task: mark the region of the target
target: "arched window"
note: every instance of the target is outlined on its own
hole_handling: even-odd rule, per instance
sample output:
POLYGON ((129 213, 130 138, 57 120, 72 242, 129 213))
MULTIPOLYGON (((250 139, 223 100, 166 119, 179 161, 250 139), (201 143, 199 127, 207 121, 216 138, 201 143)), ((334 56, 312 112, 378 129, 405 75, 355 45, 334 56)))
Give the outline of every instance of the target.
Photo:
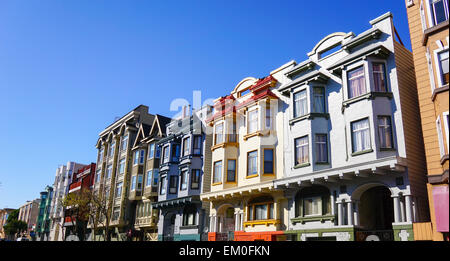
POLYGON ((186 206, 183 212, 183 226, 187 226, 196 225, 196 218, 197 210, 194 205, 193 207, 192 205, 190 206, 186 206))
POLYGON ((258 197, 249 201, 248 206, 248 211, 247 215, 248 221, 259 220, 263 220, 274 219, 274 201, 272 197, 270 196, 261 196, 263 197, 258 197))
POLYGON ((312 216, 317 216, 329 214, 331 213, 330 194, 328 188, 321 186, 311 186, 313 187, 308 187, 301 190, 296 196, 295 200, 296 210, 295 214, 297 217, 312 216))

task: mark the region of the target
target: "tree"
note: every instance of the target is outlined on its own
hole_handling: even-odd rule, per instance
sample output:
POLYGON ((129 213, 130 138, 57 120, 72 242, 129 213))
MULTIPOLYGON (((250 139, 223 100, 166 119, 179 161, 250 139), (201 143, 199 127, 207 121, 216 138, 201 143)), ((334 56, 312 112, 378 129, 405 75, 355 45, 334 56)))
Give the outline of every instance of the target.
POLYGON ((4 226, 4 230, 7 235, 13 236, 16 234, 21 233, 25 231, 27 231, 28 225, 27 223, 20 220, 18 220, 19 210, 19 209, 12 211, 9 215, 7 220, 7 224, 4 226))
POLYGON ((62 205, 67 208, 70 206, 70 211, 67 212, 70 214, 72 224, 76 227, 76 232, 80 239, 80 240, 84 240, 84 236, 86 233, 86 227, 88 222, 91 221, 93 228, 94 240, 101 223, 105 230, 105 240, 110 241, 109 225, 110 223, 110 214, 108 200, 104 194, 105 193, 98 193, 88 190, 82 190, 78 192, 68 194, 63 200, 62 205))

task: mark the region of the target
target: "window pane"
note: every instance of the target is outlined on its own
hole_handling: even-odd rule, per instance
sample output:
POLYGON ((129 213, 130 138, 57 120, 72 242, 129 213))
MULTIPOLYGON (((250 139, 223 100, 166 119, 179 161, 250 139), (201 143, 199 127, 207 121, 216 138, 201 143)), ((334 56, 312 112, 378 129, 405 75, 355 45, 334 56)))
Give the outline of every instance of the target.
POLYGON ((196 154, 201 154, 201 136, 195 136, 194 139, 194 149, 193 153, 196 154))
POLYGON ((147 173, 146 182, 146 186, 150 186, 152 183, 152 179, 153 171, 151 170, 150 169, 147 173))
POLYGON ((153 158, 154 156, 155 146, 154 142, 153 144, 150 144, 149 147, 149 151, 148 158, 153 158))
POLYGON ((265 204, 261 205, 255 205, 255 220, 266 220, 267 218, 267 205, 265 204))
POLYGON ((364 67, 362 66, 360 67, 352 70, 348 72, 347 76, 348 80, 348 88, 349 92, 348 94, 349 98, 357 97, 366 93, 365 80, 364 71, 364 67))
POLYGON ((158 169, 154 169, 153 172, 153 186, 156 186, 158 182, 159 169, 158 171, 158 169))
POLYGON ((299 117, 304 115, 308 113, 307 104, 307 95, 306 90, 303 90, 299 92, 294 94, 294 117, 299 117))
POLYGON ((264 173, 269 174, 270 174, 274 173, 273 168, 273 150, 271 149, 265 149, 264 152, 264 173))
POLYGON ((314 112, 319 113, 325 113, 325 99, 324 88, 319 88, 317 87, 313 89, 314 95, 314 112))
POLYGON ((224 142, 223 137, 223 124, 221 123, 216 126, 215 133, 216 137, 215 135, 215 144, 219 144, 224 142))
POLYGON ((304 136, 306 137, 297 138, 295 141, 295 145, 296 149, 295 154, 296 158, 295 163, 296 165, 300 164, 309 163, 309 145, 308 136, 304 136))
POLYGON ((191 188, 193 189, 197 189, 199 188, 200 176, 200 170, 196 169, 198 170, 192 170, 191 173, 191 188))
POLYGON ((449 84, 449 52, 447 51, 439 54, 439 58, 441 75, 442 84, 444 85, 449 84))
POLYGON ((219 161, 214 163, 214 172, 213 183, 217 183, 222 181, 222 176, 221 178, 222 170, 222 161, 219 161))
POLYGON ((247 159, 248 168, 247 175, 253 175, 257 174, 257 151, 253 151, 248 153, 248 161, 247 159))
POLYGON ((327 135, 323 134, 316 134, 315 143, 316 141, 316 161, 319 162, 328 162, 327 142, 327 135))
POLYGON ((258 110, 253 110, 249 112, 249 114, 248 133, 252 133, 257 131, 258 129, 258 110))
POLYGON ((434 21, 435 25, 436 25, 447 20, 448 20, 448 2, 444 0, 432 0, 431 3, 431 9, 433 13, 434 21))
POLYGON ((368 119, 358 121, 352 123, 352 132, 353 148, 353 152, 363 151, 369 149, 370 149, 371 145, 370 146, 370 141, 369 124, 368 119))
POLYGON ((136 176, 133 176, 132 178, 131 187, 131 191, 134 191, 136 186, 136 176))
POLYGON ((374 91, 377 92, 386 92, 387 90, 386 85, 385 68, 383 63, 373 63, 373 71, 374 87, 374 91))
POLYGON ((187 185, 188 171, 182 171, 181 176, 181 183, 180 188, 181 190, 185 190, 187 189, 187 185))
POLYGON ((227 181, 232 182, 236 181, 235 180, 236 163, 236 160, 228 160, 227 173, 227 181))
POLYGON ((378 130, 380 145, 381 148, 392 148, 392 135, 391 128, 390 117, 386 116, 380 116, 378 119, 378 130))

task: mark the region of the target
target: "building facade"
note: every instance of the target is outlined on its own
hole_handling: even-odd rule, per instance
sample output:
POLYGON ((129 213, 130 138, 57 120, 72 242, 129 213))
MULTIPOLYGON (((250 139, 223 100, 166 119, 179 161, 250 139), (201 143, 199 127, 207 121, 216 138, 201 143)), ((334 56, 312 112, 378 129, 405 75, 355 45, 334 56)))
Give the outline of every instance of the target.
MULTIPOLYGON (((81 240, 83 241, 89 236, 90 232, 87 228, 88 216, 84 211, 88 210, 84 206, 81 208, 73 205, 64 207, 64 220, 62 223, 64 230, 64 236, 66 241, 70 236, 76 236, 75 240, 81 240)), ((67 195, 72 195, 76 194, 81 195, 81 193, 90 193, 92 187, 94 182, 94 178, 96 169, 96 163, 92 163, 77 170, 75 170, 71 180, 69 181, 69 185, 67 195)), ((84 195, 78 198, 81 199, 85 197, 84 195)), ((74 198, 77 198, 75 195, 74 198)))
MULTIPOLYGON (((200 193, 209 191, 210 168, 210 157, 211 136, 208 132, 205 120, 212 112, 211 106, 206 106, 189 113, 184 106, 182 118, 172 120, 166 127, 167 137, 163 138, 158 143, 162 153, 159 173, 158 194, 158 202, 153 204, 153 208, 159 209, 158 240, 163 241, 201 240, 204 229, 208 227, 208 218, 209 204, 200 200, 200 193)), ((207 240, 205 235, 203 240, 207 240)))
POLYGON ((28 235, 33 235, 35 231, 37 218, 39 213, 40 199, 36 199, 32 201, 27 201, 27 203, 26 203, 19 208, 19 214, 18 219, 22 221, 27 223, 28 227, 27 232, 28 235))
POLYGON ((36 223, 36 239, 39 241, 47 241, 49 240, 51 220, 50 215, 51 204, 53 195, 53 187, 49 186, 46 186, 45 190, 40 193, 40 200, 39 211, 36 223))
POLYGON ((62 200, 67 194, 69 190, 69 185, 72 183, 73 173, 86 166, 82 164, 73 162, 68 162, 67 165, 63 165, 57 168, 54 181, 53 188, 53 195, 51 203, 50 216, 51 221, 50 228, 50 234, 49 241, 63 241, 65 234, 63 223, 64 223, 64 208, 62 204, 62 200))
POLYGON ((423 160, 424 150, 422 144, 416 142, 421 136, 417 96, 415 89, 412 55, 394 36, 395 30, 391 13, 387 13, 370 21, 371 28, 359 34, 338 32, 330 34, 317 43, 308 55, 308 59, 298 64, 285 74, 291 80, 278 89, 284 96, 289 105, 284 115, 284 130, 285 142, 283 147, 285 171, 284 178, 274 181, 275 187, 283 189, 288 203, 285 216, 286 234, 293 240, 305 241, 316 240, 360 241, 369 240, 413 240, 413 223, 427 219, 428 214, 426 189, 424 183, 425 164, 423 160))
MULTIPOLYGON (((133 160, 132 147, 138 134, 139 128, 142 124, 150 125, 153 123, 155 116, 148 113, 148 107, 144 105, 140 105, 122 117, 118 119, 99 134, 99 138, 96 145, 98 152, 96 176, 94 182, 94 193, 103 195, 107 200, 108 216, 102 218, 105 222, 98 222, 98 227, 104 229, 97 234, 97 238, 90 238, 93 240, 102 240, 105 236, 105 225, 109 216, 109 226, 111 239, 116 241, 127 240, 127 232, 134 227, 134 216, 136 204, 131 204, 129 199, 130 193, 130 186, 133 160)), ((90 222, 87 228, 91 229, 96 226, 90 222)))
POLYGON ((157 145, 157 142, 166 136, 166 130, 165 125, 170 122, 170 118, 159 115, 155 115, 154 121, 151 125, 141 124, 135 141, 132 147, 132 152, 133 158, 131 176, 129 200, 134 206, 135 211, 132 222, 134 226, 130 231, 130 237, 134 240, 156 241, 158 239, 157 234, 158 215, 158 210, 152 207, 152 203, 157 202, 157 194, 159 171, 159 167, 161 154, 160 149, 157 145))
POLYGON ((213 115, 207 121, 212 128, 213 138, 211 172, 211 191, 200 195, 203 200, 211 203, 210 214, 210 225, 208 237, 209 241, 218 241, 229 240, 242 241, 265 240, 269 241, 280 240, 284 238, 284 225, 282 221, 286 212, 282 208, 285 204, 283 191, 275 189, 273 181, 283 177, 284 167, 283 159, 284 153, 283 112, 286 108, 286 104, 280 99, 281 95, 277 90, 285 80, 284 73, 295 64, 290 62, 271 72, 269 76, 259 79, 248 77, 239 82, 232 92, 228 95, 215 100, 213 115))
POLYGON ((415 240, 449 240, 449 188, 448 184, 449 154, 449 32, 448 28, 449 22, 449 0, 408 0, 406 4, 414 62, 422 128, 427 168, 427 187, 431 222, 426 222, 415 224, 415 240))

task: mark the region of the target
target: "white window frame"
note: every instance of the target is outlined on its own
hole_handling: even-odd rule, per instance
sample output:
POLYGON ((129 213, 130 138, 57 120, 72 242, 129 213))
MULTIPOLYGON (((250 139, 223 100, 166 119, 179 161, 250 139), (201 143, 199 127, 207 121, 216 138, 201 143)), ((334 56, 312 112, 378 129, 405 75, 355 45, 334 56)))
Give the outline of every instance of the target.
MULTIPOLYGON (((367 118, 364 118, 350 122, 350 129, 351 139, 352 143, 351 144, 352 153, 362 152, 368 150, 372 149, 372 135, 370 125, 370 118, 366 117, 367 118), (368 138, 370 143, 369 148, 361 149, 363 150, 354 151, 354 143, 355 145, 354 134, 355 130, 353 130, 353 125, 354 123, 363 121, 366 120, 368 124, 367 123, 368 138)), ((358 129, 355 131, 363 131, 366 129, 358 129)))
POLYGON ((448 120, 449 115, 449 111, 445 111, 447 112, 443 112, 444 124, 444 129, 446 138, 447 150, 447 155, 449 152, 449 118, 448 120))
POLYGON ((252 108, 252 109, 247 111, 247 121, 248 119, 247 128, 247 134, 250 134, 258 131, 259 129, 259 108, 255 107, 257 108, 252 108), (255 129, 256 130, 251 130, 250 128, 251 124, 250 122, 251 120, 250 115, 253 113, 255 113, 256 117, 256 119, 253 119, 257 122, 252 124, 256 124, 255 129))
POLYGON ((225 127, 225 122, 223 121, 221 121, 217 123, 214 128, 214 144, 216 145, 221 144, 225 142, 225 137, 224 133, 225 127), (218 127, 221 126, 221 133, 218 133, 218 127), (219 142, 218 140, 219 134, 221 138, 219 142))
POLYGON ((155 143, 152 143, 148 145, 148 149, 149 153, 148 154, 148 158, 151 159, 155 157, 155 143))
MULTIPOLYGON (((434 12, 431 7, 431 2, 434 0, 426 0, 426 5, 429 27, 432 27, 437 25, 439 25, 435 23, 435 19, 433 19, 434 15, 434 12)), ((448 0, 441 0, 444 1, 447 5, 447 9, 445 9, 445 5, 444 4, 444 9, 447 10, 447 20, 449 19, 448 6, 448 0)))
POLYGON ((147 175, 146 178, 146 182, 145 187, 149 187, 152 186, 153 180, 153 169, 149 170, 148 170, 146 174, 147 175))
MULTIPOLYGON (((437 73, 436 75, 438 84, 438 88, 443 87, 442 75, 441 73, 442 69, 440 65, 439 54, 445 52, 449 52, 449 45, 443 46, 441 42, 439 40, 435 43, 439 46, 439 48, 433 51, 435 64, 436 69, 437 73)), ((447 44, 449 40, 449 37, 447 37, 447 44)))
POLYGON ((436 126, 437 130, 438 138, 440 153, 440 157, 442 158, 445 154, 445 150, 443 137, 441 121, 440 116, 439 114, 436 120, 436 126))
POLYGON ((387 89, 383 92, 380 93, 383 93, 390 92, 391 88, 390 87, 390 81, 388 75, 388 69, 386 60, 376 59, 370 59, 370 61, 368 63, 368 68, 370 80, 369 78, 370 86, 369 90, 370 89, 373 92, 377 92, 375 89, 375 85, 373 68, 373 64, 383 64, 384 69, 385 85, 385 89, 387 89))
POLYGON ((292 107, 293 109, 292 114, 292 118, 294 119, 308 114, 310 110, 309 105, 308 96, 308 86, 302 86, 302 89, 296 90, 298 91, 293 92, 292 97, 293 106, 292 107), (298 101, 300 104, 303 99, 301 98, 297 100, 296 101, 296 95, 302 93, 300 92, 305 92, 305 99, 304 97, 306 104, 306 111, 301 115, 297 115, 296 113, 297 105, 297 101, 298 101))

